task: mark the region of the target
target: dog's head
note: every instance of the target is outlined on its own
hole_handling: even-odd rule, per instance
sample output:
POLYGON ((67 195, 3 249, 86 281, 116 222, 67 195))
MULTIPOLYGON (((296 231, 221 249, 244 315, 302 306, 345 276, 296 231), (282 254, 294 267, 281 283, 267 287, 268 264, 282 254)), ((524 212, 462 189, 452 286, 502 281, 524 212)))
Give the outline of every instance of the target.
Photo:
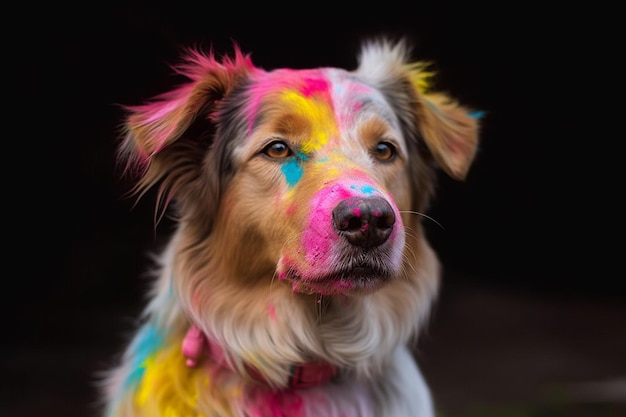
MULTIPOLYGON (((475 115, 444 94, 429 91, 429 74, 423 64, 410 62, 406 43, 382 41, 365 42, 356 71, 335 68, 262 70, 237 48, 233 56, 220 59, 191 49, 178 70, 189 82, 145 105, 130 107, 121 152, 128 167, 141 175, 135 192, 140 193, 159 183, 161 202, 174 204, 180 227, 174 241, 174 286, 197 321, 216 320, 221 298, 241 298, 250 315, 261 313, 252 307, 260 296, 244 296, 258 288, 279 293, 286 288, 296 298, 314 294, 318 296, 369 296, 384 288, 390 310, 407 308, 407 320, 414 321, 417 310, 424 311, 437 285, 420 221, 434 191, 436 171, 440 168, 456 179, 464 179, 476 152, 478 127, 475 115)), ((299 339, 313 339, 307 333, 299 339)), ((329 352, 328 345, 318 351, 329 352)))
POLYGON ((160 181, 163 199, 175 201, 183 221, 194 226, 197 239, 203 239, 218 227, 228 232, 222 244, 234 244, 232 255, 243 254, 236 265, 258 260, 260 250, 281 278, 291 280, 295 291, 339 293, 371 289, 399 274, 405 239, 402 218, 416 219, 426 208, 434 187, 433 159, 453 177, 463 179, 475 154, 477 139, 477 119, 445 95, 427 93, 428 74, 420 63, 408 63, 406 45, 380 41, 364 45, 358 70, 351 72, 333 68, 306 70, 281 69, 268 72, 254 67, 249 58, 237 50, 234 58, 221 61, 191 50, 180 70, 191 82, 144 106, 133 107, 127 124, 128 132, 122 151, 144 174, 138 189, 144 189, 160 181))

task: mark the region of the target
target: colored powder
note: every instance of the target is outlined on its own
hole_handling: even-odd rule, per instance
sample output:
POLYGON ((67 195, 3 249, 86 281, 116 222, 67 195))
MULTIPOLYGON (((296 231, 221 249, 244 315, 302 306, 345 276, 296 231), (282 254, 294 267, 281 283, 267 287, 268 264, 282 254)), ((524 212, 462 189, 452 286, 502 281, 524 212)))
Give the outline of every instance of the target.
POLYGON ((256 392, 250 392, 247 407, 247 415, 254 417, 304 417, 305 413, 303 400, 297 391, 291 390, 277 391, 275 392, 263 390, 259 390, 256 392))
POLYGON ((163 337, 154 325, 150 324, 146 324, 141 330, 131 347, 134 359, 132 366, 133 370, 126 379, 125 384, 126 388, 130 384, 137 384, 142 378, 147 366, 154 358, 155 353, 162 347, 163 341, 163 337))
POLYGON ((483 111, 473 111, 466 114, 471 118, 478 119, 484 117, 485 112, 483 111))
MULTIPOLYGON (((313 266, 319 261, 324 261, 330 252, 331 245, 339 238, 333 229, 330 220, 332 217, 332 211, 338 202, 353 195, 350 191, 340 185, 333 185, 333 186, 325 188, 316 193, 311 201, 311 211, 309 219, 309 225, 303 234, 302 243, 306 253, 305 258, 311 267, 311 271, 315 275, 313 266)), ((319 269, 325 269, 324 262, 320 262, 319 269)))
POLYGON ((320 78, 305 78, 304 81, 304 86, 300 87, 300 91, 302 95, 308 98, 312 97, 314 95, 327 95, 329 90, 329 83, 326 79, 320 78))
POLYGON ((282 171, 288 184, 289 188, 293 188, 299 181, 303 175, 304 171, 300 163, 296 158, 292 158, 291 160, 283 164, 281 168, 282 171))
POLYGON ((359 191, 365 195, 371 195, 377 192, 376 188, 370 185, 366 185, 360 186, 353 185, 349 187, 351 188, 351 189, 359 191))
POLYGON ((268 313, 270 317, 272 320, 276 320, 277 316, 276 315, 275 307, 273 304, 269 304, 271 305, 268 305, 268 313))
POLYGON ((296 204, 292 204, 287 208, 286 213, 288 215, 290 215, 296 212, 297 208, 297 206, 296 204))
POLYGON ((282 94, 282 99, 292 108, 308 119, 311 124, 312 129, 310 138, 301 144, 301 152, 308 154, 319 149, 328 143, 330 137, 336 134, 337 130, 337 126, 334 119, 330 102, 320 99, 317 95, 313 98, 308 98, 294 91, 287 91, 282 94))
POLYGON ((155 415, 177 417, 198 417, 197 406, 199 394, 198 390, 202 387, 203 392, 211 392, 207 389, 210 382, 204 371, 186 366, 179 346, 171 346, 167 349, 162 351, 146 363, 145 371, 134 398, 135 404, 143 409, 146 415, 155 415))
POLYGON ((424 94, 430 89, 431 85, 431 79, 436 75, 435 72, 426 70, 428 64, 421 62, 417 62, 408 65, 409 73, 409 77, 411 82, 414 87, 420 94, 424 94))

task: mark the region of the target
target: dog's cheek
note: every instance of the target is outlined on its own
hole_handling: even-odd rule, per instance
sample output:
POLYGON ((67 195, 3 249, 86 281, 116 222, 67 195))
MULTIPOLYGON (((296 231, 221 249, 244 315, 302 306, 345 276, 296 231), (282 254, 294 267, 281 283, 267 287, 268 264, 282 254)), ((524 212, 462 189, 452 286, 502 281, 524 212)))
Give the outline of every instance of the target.
POLYGON ((402 213, 415 209, 411 206, 412 196, 412 191, 408 174, 404 171, 395 171, 384 177, 385 188, 391 196, 396 209, 402 213))
POLYGON ((234 247, 229 251, 237 254, 246 253, 250 248, 251 238, 255 240, 254 254, 253 258, 259 258, 258 250, 267 255, 262 258, 274 265, 278 262, 279 255, 286 242, 294 241, 297 237, 295 231, 300 229, 302 213, 297 209, 299 203, 285 197, 288 192, 279 168, 270 164, 256 161, 243 167, 230 184, 224 196, 220 215, 222 223, 229 226, 223 228, 225 235, 223 240, 225 245, 230 243, 243 245, 240 247, 234 247))

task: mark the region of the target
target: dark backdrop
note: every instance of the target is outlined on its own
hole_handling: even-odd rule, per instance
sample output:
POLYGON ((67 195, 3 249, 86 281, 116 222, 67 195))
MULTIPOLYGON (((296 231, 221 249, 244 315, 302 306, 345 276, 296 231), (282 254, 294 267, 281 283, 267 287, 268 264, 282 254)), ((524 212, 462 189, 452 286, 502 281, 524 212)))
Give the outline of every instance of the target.
POLYGON ((147 283, 143 275, 149 250, 158 247, 158 237, 169 231, 167 222, 154 229, 152 195, 135 206, 123 197, 124 186, 114 168, 113 152, 121 114, 117 104, 136 104, 170 87, 175 80, 169 65, 177 61, 180 48, 198 43, 222 53, 231 53, 234 40, 263 68, 330 66, 353 68, 360 38, 380 34, 407 35, 415 45, 415 57, 433 61, 438 72, 436 85, 472 107, 484 110, 482 141, 476 161, 466 182, 459 183, 442 176, 439 193, 430 213, 444 228, 429 226, 429 235, 446 266, 446 285, 485 286, 533 295, 565 294, 623 300, 626 287, 623 271, 612 267, 612 259, 619 259, 616 223, 610 219, 607 195, 621 195, 621 187, 610 187, 611 178, 603 169, 618 147, 613 142, 619 132, 599 133, 608 121, 593 114, 603 104, 596 93, 613 85, 603 68, 612 56, 607 46, 610 36, 589 28, 597 22, 590 14, 568 11, 552 15, 512 9, 469 14, 448 9, 426 10, 416 3, 406 6, 397 1, 357 11, 355 4, 332 10, 312 3, 291 4, 288 9, 244 14, 248 6, 234 4, 217 10, 174 2, 166 5, 97 5, 29 10, 5 16, 16 23, 4 54, 6 90, 16 97, 4 103, 10 109, 5 124, 5 221, 9 233, 9 267, 5 273, 6 344, 16 346, 23 342, 61 344, 86 340, 98 345, 120 341, 104 331, 116 324, 111 311, 139 308, 147 283), (53 326, 70 318, 74 320, 74 327, 53 326))

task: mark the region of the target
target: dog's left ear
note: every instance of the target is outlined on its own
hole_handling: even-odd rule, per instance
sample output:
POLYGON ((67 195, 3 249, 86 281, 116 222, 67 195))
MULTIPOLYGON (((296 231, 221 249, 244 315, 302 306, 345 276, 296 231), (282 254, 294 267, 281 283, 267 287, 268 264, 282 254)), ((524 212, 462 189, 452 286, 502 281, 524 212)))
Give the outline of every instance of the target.
POLYGON ((128 114, 125 126, 126 137, 120 152, 132 154, 139 163, 148 164, 161 152, 178 140, 200 116, 209 117, 216 103, 227 95, 237 84, 237 80, 242 78, 254 68, 249 57, 236 48, 234 58, 225 57, 222 62, 218 62, 212 54, 206 55, 194 49, 188 50, 183 63, 175 67, 177 73, 188 81, 178 88, 158 96, 143 105, 126 107, 128 114))
POLYGON ((206 54, 194 49, 189 49, 182 63, 173 69, 186 80, 182 85, 153 99, 142 105, 126 107, 127 115, 124 126, 123 139, 119 147, 117 156, 124 174, 132 174, 134 183, 129 195, 140 197, 149 189, 158 185, 158 209, 164 209, 172 201, 177 201, 181 207, 184 201, 188 206, 204 200, 203 210, 207 210, 206 201, 217 201, 219 197, 220 183, 226 176, 217 174, 221 168, 219 164, 220 158, 209 151, 215 142, 216 120, 219 116, 220 106, 238 86, 245 82, 251 72, 256 70, 249 56, 242 53, 239 48, 235 47, 234 58, 225 57, 219 62, 212 53, 206 54), (216 161, 206 162, 207 154, 216 161), (203 169, 212 170, 209 175, 203 174, 203 169), (201 181, 193 181, 198 178, 205 178, 201 181))
POLYGON ((394 43, 384 39, 364 44, 359 60, 360 64, 357 73, 384 93, 414 137, 421 137, 437 162, 451 177, 461 180, 465 179, 475 156, 477 148, 480 112, 474 112, 460 105, 455 100, 443 93, 430 92, 428 81, 433 74, 426 70, 427 65, 420 62, 410 62, 408 46, 404 40, 394 43))

